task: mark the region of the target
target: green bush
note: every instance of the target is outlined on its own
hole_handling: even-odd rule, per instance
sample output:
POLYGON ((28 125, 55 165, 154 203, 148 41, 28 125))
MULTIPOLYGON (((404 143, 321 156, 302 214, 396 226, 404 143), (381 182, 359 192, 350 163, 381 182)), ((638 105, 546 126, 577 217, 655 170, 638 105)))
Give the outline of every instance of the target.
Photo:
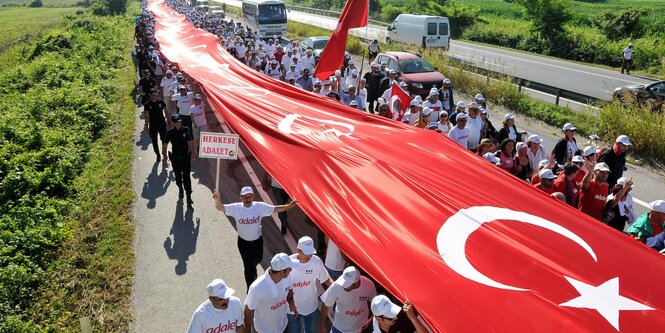
POLYGON ((26 48, 25 57, 0 74, 0 107, 3 111, 0 115, 0 200, 4 203, 0 208, 0 332, 23 332, 42 331, 41 324, 33 322, 28 314, 38 298, 38 291, 47 279, 62 272, 54 272, 52 266, 63 243, 71 238, 73 230, 67 228, 65 220, 80 201, 76 181, 88 162, 90 151, 109 126, 110 107, 124 94, 111 84, 116 77, 116 68, 124 63, 118 60, 126 57, 131 31, 120 27, 130 26, 131 19, 96 18, 80 15, 72 17, 65 29, 49 31, 26 48))

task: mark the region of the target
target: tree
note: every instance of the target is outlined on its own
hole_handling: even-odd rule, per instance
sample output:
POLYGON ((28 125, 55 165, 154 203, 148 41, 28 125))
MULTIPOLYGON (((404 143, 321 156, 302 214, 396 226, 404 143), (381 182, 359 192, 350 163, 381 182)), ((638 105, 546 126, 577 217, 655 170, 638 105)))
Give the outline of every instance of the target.
POLYGON ((462 34, 463 30, 474 25, 477 21, 483 21, 479 18, 480 8, 463 4, 459 4, 453 1, 447 0, 439 0, 437 1, 431 1, 427 2, 425 7, 421 9, 421 12, 428 15, 440 16, 444 16, 449 18, 451 26, 451 35, 454 37, 458 37, 462 34))
POLYGON ((571 20, 572 16, 570 9, 570 0, 514 0, 525 8, 525 12, 532 24, 532 31, 542 38, 551 42, 556 42, 566 36, 564 25, 571 20))
POLYGON ((647 15, 648 11, 644 9, 627 8, 617 13, 607 11, 595 18, 594 22, 604 33, 609 39, 616 40, 631 37, 640 38, 644 33, 644 29, 641 18, 647 15))

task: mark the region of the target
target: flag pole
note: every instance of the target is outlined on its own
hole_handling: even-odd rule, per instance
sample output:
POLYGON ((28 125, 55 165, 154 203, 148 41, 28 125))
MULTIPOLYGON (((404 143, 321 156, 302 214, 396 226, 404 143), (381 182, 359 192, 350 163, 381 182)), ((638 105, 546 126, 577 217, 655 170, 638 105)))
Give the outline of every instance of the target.
MULTIPOLYGON (((365 53, 364 49, 361 53, 361 65, 360 72, 357 79, 356 86, 357 88, 359 85, 364 68, 364 59, 365 53)), ((369 0, 367 0, 367 20, 365 23, 365 31, 364 38, 366 42, 367 40, 368 33, 369 13, 369 0)), ((373 111, 371 110, 367 110, 368 112, 373 113, 373 111)), ((369 54, 368 57, 369 59, 369 54)))

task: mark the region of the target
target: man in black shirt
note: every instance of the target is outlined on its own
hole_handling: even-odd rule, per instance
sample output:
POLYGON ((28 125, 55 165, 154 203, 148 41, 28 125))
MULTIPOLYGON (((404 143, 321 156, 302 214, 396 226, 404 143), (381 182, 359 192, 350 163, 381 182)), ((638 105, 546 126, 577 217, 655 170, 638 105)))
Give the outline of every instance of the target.
POLYGON ((172 146, 169 155, 173 168, 177 185, 179 189, 179 198, 183 198, 186 192, 187 197, 187 205, 193 204, 191 197, 191 180, 190 176, 191 170, 191 153, 194 142, 190 129, 182 125, 182 118, 178 113, 171 116, 174 127, 167 132, 165 144, 167 147, 170 142, 172 146))
POLYGON ((152 146, 154 151, 157 156, 158 163, 161 159, 157 138, 158 134, 162 142, 162 154, 165 158, 164 165, 166 165, 166 146, 164 143, 166 139, 166 120, 170 117, 164 101, 157 98, 157 90, 153 87, 150 91, 150 98, 144 105, 144 117, 148 132, 152 142, 152 146))
POLYGON ((139 90, 141 97, 141 105, 145 104, 150 98, 149 94, 148 94, 150 90, 157 87, 157 83, 155 79, 151 77, 149 70, 143 70, 142 74, 142 78, 138 81, 139 90))

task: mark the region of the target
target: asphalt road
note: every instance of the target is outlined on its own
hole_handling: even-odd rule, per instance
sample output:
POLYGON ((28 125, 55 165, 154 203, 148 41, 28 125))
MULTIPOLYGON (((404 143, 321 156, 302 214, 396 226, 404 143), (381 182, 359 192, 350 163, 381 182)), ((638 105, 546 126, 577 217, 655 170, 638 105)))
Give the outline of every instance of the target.
MULTIPOLYGON (((623 85, 645 84, 655 81, 649 78, 621 74, 618 70, 611 70, 572 62, 473 43, 453 40, 448 53, 451 58, 488 70, 570 91, 603 100, 611 100, 613 90, 623 85)), ((336 18, 294 11, 288 11, 288 20, 309 24, 323 28, 333 30, 337 24, 336 18)), ((371 25, 366 28, 351 29, 350 33, 363 38, 385 40, 386 32, 385 27, 371 25)), ((240 6, 241 1, 231 0, 223 0, 230 6, 240 6)))

